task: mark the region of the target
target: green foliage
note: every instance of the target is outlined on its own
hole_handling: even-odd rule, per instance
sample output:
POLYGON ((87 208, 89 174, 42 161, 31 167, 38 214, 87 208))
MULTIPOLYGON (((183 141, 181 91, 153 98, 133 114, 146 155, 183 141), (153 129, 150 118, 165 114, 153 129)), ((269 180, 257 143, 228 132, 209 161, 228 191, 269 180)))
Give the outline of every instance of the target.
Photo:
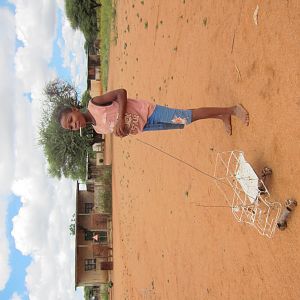
POLYGON ((81 98, 81 104, 83 107, 87 107, 89 100, 92 98, 89 92, 89 90, 86 90, 83 94, 81 98))
MULTIPOLYGON (((109 295, 108 288, 111 288, 110 283, 109 281, 107 284, 100 284, 100 296, 99 300, 107 300, 109 299, 109 295)), ((85 286, 84 289, 84 300, 90 300, 93 293, 93 287, 89 286, 85 286)))
POLYGON ((80 29, 83 33, 87 41, 92 41, 96 39, 97 35, 97 19, 96 8, 101 6, 101 4, 95 0, 65 0, 65 6, 67 18, 68 18, 73 29, 80 29))
POLYGON ((112 213, 112 172, 111 167, 108 166, 103 169, 103 175, 96 178, 96 182, 102 184, 102 188, 100 189, 95 189, 95 200, 96 204, 95 206, 98 212, 112 213))
POLYGON ((92 288, 93 287, 85 286, 84 289, 84 298, 85 300, 89 300, 90 299, 90 295, 92 288))
MULTIPOLYGON (((86 39, 84 47, 86 52, 94 46, 94 41, 98 38, 100 41, 99 49, 100 47, 101 73, 101 78, 103 90, 107 91, 108 74, 109 52, 111 37, 111 28, 115 28, 114 20, 115 20, 116 11, 111 0, 65 0, 66 15, 70 22, 73 29, 78 29, 82 31, 86 39)), ((115 29, 113 40, 117 43, 117 32, 115 29)))
POLYGON ((103 174, 100 180, 105 184, 107 185, 111 185, 112 181, 112 170, 111 166, 105 166, 105 168, 103 170, 103 174))
MULTIPOLYGON (((80 108, 80 105, 78 99, 78 95, 77 91, 73 85, 65 81, 59 79, 55 79, 47 83, 45 87, 44 92, 47 97, 47 101, 44 102, 43 105, 44 110, 48 110, 53 108, 57 108, 59 106, 65 105, 69 105, 74 106, 80 108)), ((42 116, 47 120, 48 120, 48 116, 42 116)))
POLYGON ((70 235, 75 235, 75 228, 76 230, 75 219, 76 221, 75 212, 72 216, 71 223, 69 226, 70 235))
MULTIPOLYGON (((97 11, 98 17, 100 20, 100 27, 98 37, 100 41, 100 45, 101 75, 102 86, 105 92, 107 90, 108 74, 109 53, 111 38, 111 30, 113 26, 114 28, 114 23, 116 12, 115 8, 113 7, 112 0, 102 0, 101 3, 102 4, 101 9, 97 11)), ((115 37, 116 39, 116 32, 115 37)))
POLYGON ((106 294, 101 295, 102 299, 103 300, 108 300, 109 298, 109 294, 108 293, 106 294))
POLYGON ((43 109, 41 122, 39 130, 39 142, 42 146, 48 163, 48 171, 51 176, 59 178, 63 175, 64 176, 75 180, 76 179, 84 180, 86 172, 86 155, 92 151, 91 146, 93 139, 93 134, 90 128, 86 128, 82 130, 83 134, 81 138, 79 132, 63 130, 57 120, 57 113, 59 108, 63 105, 72 105, 78 107, 80 107, 77 97, 77 91, 72 85, 64 81, 58 79, 48 83, 45 88, 45 97, 43 104, 43 109))
POLYGON ((91 138, 87 136, 80 137, 79 132, 73 132, 62 129, 56 120, 54 121, 50 121, 45 127, 41 126, 39 131, 40 137, 39 142, 43 147, 46 158, 48 162, 48 170, 50 175, 59 178, 63 175, 75 180, 77 179, 84 180, 86 171, 86 156, 90 149, 91 138))
POLYGON ((112 211, 112 191, 108 189, 108 190, 101 191, 97 196, 99 197, 98 204, 101 211, 107 213, 111 213, 112 211))

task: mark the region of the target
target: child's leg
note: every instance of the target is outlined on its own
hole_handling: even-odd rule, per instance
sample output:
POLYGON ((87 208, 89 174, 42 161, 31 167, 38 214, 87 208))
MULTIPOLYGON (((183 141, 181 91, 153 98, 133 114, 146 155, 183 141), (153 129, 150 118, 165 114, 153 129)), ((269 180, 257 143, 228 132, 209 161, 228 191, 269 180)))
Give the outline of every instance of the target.
POLYGON ((233 115, 239 118, 246 125, 250 124, 249 123, 249 115, 245 108, 241 105, 240 104, 235 106, 223 108, 219 107, 212 107, 202 108, 192 109, 192 122, 202 119, 213 118, 222 118, 221 116, 229 115, 229 116, 233 115))
POLYGON ((226 132, 230 135, 232 134, 231 118, 231 114, 239 118, 244 124, 248 126, 249 122, 249 115, 245 108, 241 105, 240 104, 235 106, 226 108, 212 107, 204 108, 192 109, 192 122, 202 119, 214 118, 219 119, 223 121, 226 132))
POLYGON ((222 120, 225 128, 225 132, 226 130, 227 134, 232 135, 232 130, 231 119, 231 115, 229 114, 225 114, 227 115, 219 115, 214 117, 210 117, 213 118, 222 120))
POLYGON ((212 118, 219 119, 223 121, 227 134, 231 134, 232 129, 231 126, 231 115, 235 116, 242 120, 247 126, 249 122, 248 112, 240 105, 224 108, 213 107, 192 109, 188 110, 182 110, 174 109, 157 105, 154 111, 148 120, 143 130, 145 131, 156 130, 164 130, 182 128, 186 125, 198 120, 212 118))

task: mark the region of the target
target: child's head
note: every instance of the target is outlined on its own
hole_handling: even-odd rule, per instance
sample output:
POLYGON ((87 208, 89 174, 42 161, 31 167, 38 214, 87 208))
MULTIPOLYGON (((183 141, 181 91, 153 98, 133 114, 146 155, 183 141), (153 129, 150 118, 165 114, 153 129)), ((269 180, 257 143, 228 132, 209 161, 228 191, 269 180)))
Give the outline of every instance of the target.
POLYGON ((73 130, 80 130, 80 128, 82 128, 86 127, 86 120, 84 114, 77 108, 69 106, 67 106, 59 109, 57 115, 57 119, 60 124, 64 129, 73 130))

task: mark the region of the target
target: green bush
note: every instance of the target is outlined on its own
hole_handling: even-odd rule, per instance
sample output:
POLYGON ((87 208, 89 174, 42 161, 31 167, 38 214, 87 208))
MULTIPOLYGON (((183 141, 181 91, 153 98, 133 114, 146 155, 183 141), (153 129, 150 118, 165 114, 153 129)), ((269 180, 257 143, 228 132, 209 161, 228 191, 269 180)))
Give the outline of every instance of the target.
POLYGON ((99 26, 98 38, 100 41, 100 53, 101 67, 100 65, 101 73, 101 78, 103 90, 106 91, 107 89, 108 76, 109 66, 109 54, 111 38, 111 30, 115 19, 116 11, 111 0, 101 0, 101 8, 97 12, 98 18, 100 19, 99 26))

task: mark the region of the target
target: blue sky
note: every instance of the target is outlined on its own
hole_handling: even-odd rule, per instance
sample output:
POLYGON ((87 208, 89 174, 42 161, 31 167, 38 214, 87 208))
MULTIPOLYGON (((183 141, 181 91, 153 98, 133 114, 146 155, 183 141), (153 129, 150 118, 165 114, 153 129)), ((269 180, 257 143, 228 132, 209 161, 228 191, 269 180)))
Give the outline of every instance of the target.
POLYGON ((61 11, 57 12, 58 21, 57 19, 58 28, 57 33, 57 37, 53 45, 53 54, 52 59, 49 65, 51 67, 55 68, 59 77, 69 81, 71 81, 71 76, 70 71, 69 69, 64 67, 63 64, 60 48, 59 49, 58 42, 60 40, 62 40, 62 34, 61 30, 62 26, 62 15, 61 11))
POLYGON ((9 241, 10 255, 10 262, 12 270, 10 278, 6 286, 5 290, 0 291, 0 299, 10 299, 13 293, 16 292, 21 295, 23 295, 23 299, 29 299, 26 293, 26 288, 24 282, 26 273, 26 269, 31 261, 31 256, 23 256, 20 251, 15 248, 15 241, 11 235, 12 227, 13 227, 12 223, 12 219, 19 211, 21 204, 19 197, 12 195, 9 198, 9 202, 7 216, 6 220, 7 230, 7 237, 9 241))
MULTIPOLYGON (((9 281, 7 283, 6 288, 2 291, 0 291, 0 299, 10 299, 15 291, 20 295, 22 295, 22 299, 26 300, 29 299, 26 289, 25 284, 26 269, 31 261, 31 257, 22 255, 20 251, 16 249, 14 239, 11 234, 13 227, 12 221, 13 217, 17 215, 22 204, 21 203, 20 198, 12 194, 8 197, 9 199, 9 203, 6 221, 7 229, 7 237, 9 241, 10 257, 11 273, 9 281)), ((63 78, 70 81, 72 77, 68 68, 63 67, 63 62, 60 50, 57 41, 62 38, 61 27, 62 18, 61 20, 61 12, 59 11, 57 12, 58 20, 58 25, 57 38, 53 45, 53 54, 52 59, 49 66, 55 69, 60 78, 63 78)), ((4 7, 8 7, 14 14, 15 11, 15 6, 9 3, 5 0, 0 0, 0 5, 4 7)), ((16 39, 16 48, 22 47, 24 45, 20 40, 16 39)), ((31 100, 31 96, 30 93, 24 93, 25 96, 31 100)))
POLYGON ((0 148, 0 217, 2 221, 0 231, 0 300, 52 299, 82 299, 82 291, 74 292, 74 239, 70 236, 68 227, 75 208, 75 183, 64 178, 60 180, 49 177, 45 158, 42 150, 37 144, 37 135, 41 112, 41 100, 45 83, 57 77, 67 80, 75 84, 81 93, 86 89, 86 56, 84 50, 84 39, 81 33, 72 29, 65 16, 64 9, 64 0, 11 0, 12 4, 6 0, 0 0, 0 44, 6 45, 0 49, 0 99, 2 108, 0 112, 0 137, 5 141, 0 148))
MULTIPOLYGON (((8 198, 8 208, 6 218, 6 233, 9 243, 10 255, 9 260, 11 267, 11 274, 9 279, 4 290, 0 291, 0 299, 6 300, 11 298, 14 292, 16 292, 20 295, 22 295, 22 299, 26 300, 29 299, 26 290, 25 283, 26 269, 31 261, 31 257, 22 255, 20 251, 16 249, 14 239, 11 234, 13 226, 12 221, 13 217, 18 214, 21 204, 20 198, 12 194, 8 198)), ((0 7, 6 7, 10 9, 14 14, 15 11, 15 6, 5 0, 0 0, 0 7)), ((19 47, 23 45, 23 43, 16 39, 16 47, 19 47)), ((58 64, 59 62, 60 58, 56 58, 58 64)))
POLYGON ((10 10, 14 12, 15 10, 15 6, 6 0, 0 0, 0 5, 3 6, 7 6, 10 10))

